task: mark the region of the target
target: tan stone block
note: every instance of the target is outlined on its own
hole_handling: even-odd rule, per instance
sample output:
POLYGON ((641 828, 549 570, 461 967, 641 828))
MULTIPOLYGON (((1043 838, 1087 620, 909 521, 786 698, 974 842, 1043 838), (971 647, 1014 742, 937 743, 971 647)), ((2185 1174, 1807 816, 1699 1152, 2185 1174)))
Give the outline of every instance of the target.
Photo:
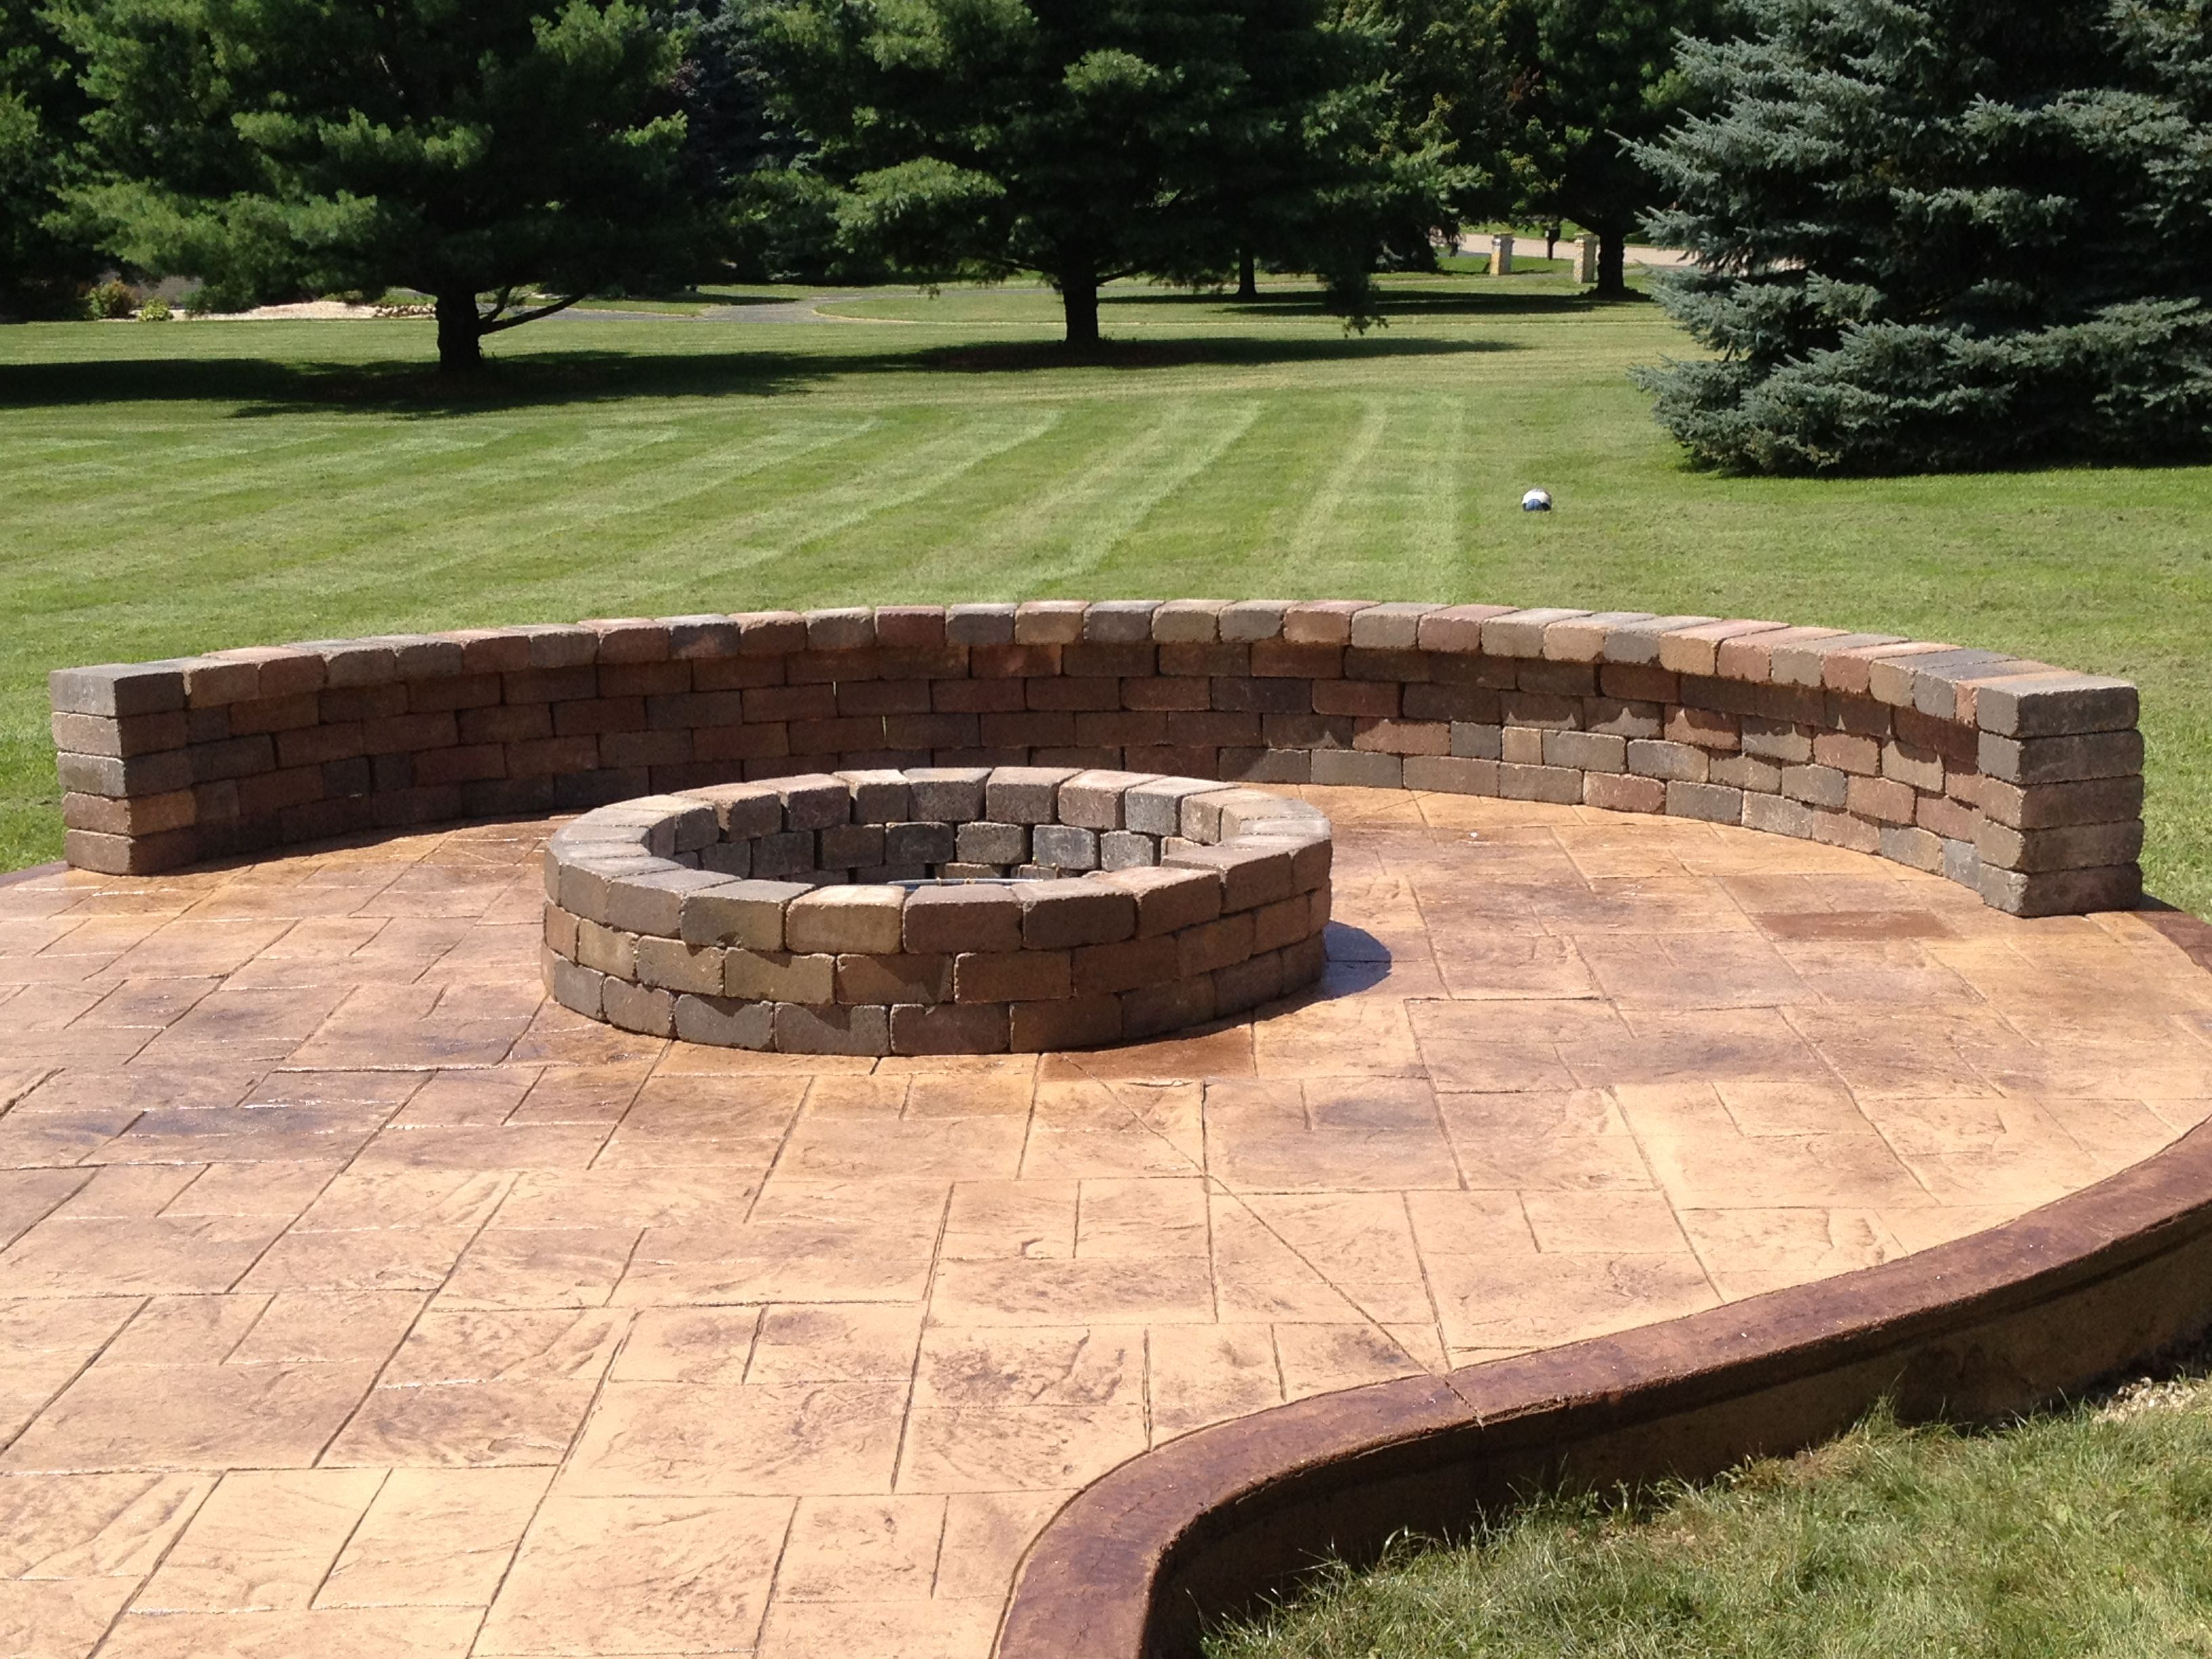
POLYGON ((1845 805, 1849 811, 1887 823, 1910 825, 1915 821, 1916 794, 1909 786, 1893 781, 1868 777, 1852 777, 1848 783, 1845 805))
POLYGON ((1060 786, 1055 800, 1060 823, 1102 831, 1124 829, 1123 800, 1128 787, 1153 781, 1151 774, 1095 769, 1079 773, 1060 786))
POLYGON ((756 1000, 692 994, 678 997, 674 1018, 674 1036, 684 1042, 757 1050, 770 1048, 773 1036, 773 1004, 756 1000))
MULTIPOLYGON (((1083 947, 1073 951, 1072 957, 1072 986, 1077 996, 1119 993, 1138 986, 1173 980, 1178 974, 1178 950, 1172 938, 1165 935, 1083 947)), ((1304 902, 1297 901, 1303 912, 1304 902)))
POLYGON ((619 979, 609 978, 603 988, 602 1006, 604 1018, 619 1029, 656 1036, 668 1036, 673 1034, 674 996, 667 991, 634 985, 619 979))
POLYGON ((1666 785, 1656 778, 1596 773, 1586 775, 1584 781, 1584 800, 1586 805, 1617 811, 1646 813, 1662 813, 1665 807, 1666 785))
POLYGON ((685 896, 679 915, 679 936, 692 945, 724 944, 756 951, 773 951, 785 949, 784 912, 789 902, 814 890, 803 884, 756 879, 728 882, 715 887, 701 889, 685 896))
POLYGON ((952 957, 946 954, 915 954, 902 952, 887 955, 846 954, 836 957, 836 1002, 847 1004, 929 1004, 952 1000, 952 957))
POLYGON ((835 885, 820 888, 792 900, 784 913, 785 947, 794 953, 842 953, 891 954, 901 949, 904 896, 900 889, 887 886, 835 885))
POLYGON ((891 1053, 901 1055, 1001 1053, 1007 1048, 1009 1026, 1008 1006, 999 1003, 945 1004, 930 1005, 896 1005, 890 1011, 891 1053))
POLYGON ((1740 789, 1709 783, 1671 781, 1667 786, 1667 815, 1723 823, 1736 823, 1741 821, 1745 797, 1740 789))
POLYGON ((1010 952, 961 954, 954 958, 954 1000, 962 1004, 1058 999, 1072 994, 1072 957, 1068 951, 1023 950, 1010 952))
POLYGON ((544 945, 557 955, 572 959, 576 956, 580 926, 579 918, 549 902, 544 911, 542 935, 544 945))
POLYGON ((1024 947, 1030 951, 1062 951, 1079 945, 1113 943, 1135 935, 1137 908, 1134 896, 1119 884, 1104 879, 1071 878, 1021 883, 1013 890, 1022 909, 1024 947))
POLYGON ((907 896, 902 921, 904 949, 919 953, 1001 952, 1019 950, 1022 936, 1022 907, 1012 891, 1006 887, 978 885, 919 889, 907 896))
POLYGON ((830 1003, 834 1000, 835 957, 826 954, 800 954, 731 949, 726 955, 724 992, 729 997, 781 1002, 830 1003))
POLYGON ((780 1001, 775 1005, 774 1047, 782 1054, 884 1055, 890 1054, 889 1011, 881 1006, 846 1006, 802 1004, 780 1001))
POLYGON ((1826 809, 1841 809, 1845 804, 1850 778, 1846 774, 1832 767, 1817 764, 1784 769, 1780 792, 1790 798, 1826 809))
POLYGON ((1668 781, 1702 781, 1706 775, 1710 760, 1704 749, 1691 744, 1667 740, 1640 739, 1630 741, 1626 746, 1627 766, 1632 774, 1668 781))
POLYGON ((1096 1047, 1120 1041, 1122 1033, 1121 999, 1110 996, 1090 996, 1042 1001, 1016 1002, 1010 1010, 1009 1044, 1014 1053, 1031 1053, 1096 1047))
POLYGON ((1288 896, 1294 890, 1291 855, 1287 848, 1274 846, 1255 837, 1212 847, 1188 847, 1162 854, 1162 867, 1200 869, 1213 872, 1222 882, 1224 913, 1250 909, 1288 896))
POLYGON ((1190 978, 1248 958, 1252 951, 1253 926, 1250 912, 1222 916, 1218 921, 1181 930, 1173 935, 1179 951, 1180 977, 1190 978))
POLYGON ((720 994, 724 990, 726 952, 720 947, 688 945, 680 940, 648 937, 638 941, 636 957, 637 977, 642 983, 681 992, 720 994))
MULTIPOLYGON (((2026 787, 1988 779, 1976 780, 1981 808, 1992 821, 2022 829, 2051 828, 2069 823, 2115 822, 2140 816, 2145 798, 2143 779, 2134 777, 2026 787)), ((1964 780, 1954 780, 1954 789, 1964 780)))
POLYGON ((1915 823, 1944 839, 1973 842, 1983 816, 1978 811, 1942 796, 1921 796, 1917 804, 1915 823))
MULTIPOLYGON (((1927 793, 1942 793, 1946 787, 1946 768, 1942 756, 1936 751, 1892 740, 1881 745, 1881 775, 1927 793)), ((1863 769, 1855 766, 1846 769, 1857 770, 1863 769)))
MULTIPOLYGON (((1498 794, 1497 759, 1456 756, 1451 757, 1408 757, 1404 763, 1403 783, 1407 789, 1490 797, 1498 794)), ((1456 734, 1462 728, 1455 726, 1456 747, 1456 734)))
POLYGON ((1662 728, 1666 740, 1679 744, 1691 744, 1707 750, 1735 750, 1741 745, 1742 720, 1735 714, 1698 708, 1676 705, 1667 708, 1662 728))
POLYGON ((1818 764, 1857 775, 1877 776, 1882 772, 1883 744, 1872 737, 1844 732, 1822 732, 1814 737, 1812 758, 1818 764))
POLYGON ((1223 890, 1218 872, 1164 866, 1116 871, 1098 879, 1131 893, 1136 906, 1138 938, 1152 938, 1213 920, 1222 913, 1223 890))
POLYGON ((580 921, 578 927, 576 959, 582 966, 623 980, 635 980, 638 935, 591 921, 580 921))
POLYGON ((1543 732, 1542 729, 1508 726, 1501 732, 1501 757, 1506 763, 1517 765, 1538 765, 1543 763, 1543 732))
POLYGON ((1735 619, 1690 626, 1664 633, 1659 639, 1658 665, 1663 669, 1680 673, 1711 676, 1716 672, 1718 650, 1723 641, 1759 633, 1786 631, 1781 623, 1762 621, 1735 619))

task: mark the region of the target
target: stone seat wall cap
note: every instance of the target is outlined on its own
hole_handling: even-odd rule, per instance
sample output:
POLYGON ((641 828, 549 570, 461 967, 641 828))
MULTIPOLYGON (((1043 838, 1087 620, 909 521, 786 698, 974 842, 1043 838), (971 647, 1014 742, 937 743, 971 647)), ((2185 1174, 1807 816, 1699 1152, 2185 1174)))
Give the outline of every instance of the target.
POLYGON ((808 610, 804 614, 808 647, 813 650, 841 650, 866 648, 877 642, 873 611, 865 607, 836 607, 808 610))
POLYGON ((1863 692, 1867 690, 1873 664, 1895 657, 1939 653, 1960 648, 1948 642, 1900 640, 1893 643, 1832 651, 1824 662, 1822 684, 1832 690, 1863 692))
POLYGON ((1231 787, 1187 795, 1181 799, 1177 829, 1181 836, 1212 843, 1221 833, 1221 814, 1224 808, 1248 804, 1258 804, 1279 799, 1262 790, 1231 787))
MULTIPOLYGON (((289 646, 229 647, 207 654, 216 659, 252 663, 259 672, 254 696, 262 696, 305 694, 320 690, 326 682, 326 667, 319 654, 289 646)), ((504 630, 478 630, 492 640, 505 638, 504 630)))
POLYGON ((1542 654, 1545 630, 1550 624, 1582 618, 1590 614, 1586 611, 1574 608, 1534 607, 1520 609, 1484 620, 1481 625, 1481 649, 1486 655, 1535 659, 1542 654))
POLYGON ((1043 600, 1024 601, 1016 606, 1013 641, 1026 644, 1067 644, 1079 641, 1083 636, 1085 617, 1088 605, 1082 600, 1043 600))
POLYGON ((1992 663, 2011 660, 2002 653, 1955 646, 1946 650, 1875 659, 1869 664, 1869 691, 1876 701, 1894 706, 1908 706, 1912 703, 1917 677, 1930 670, 1946 667, 1979 668, 1992 663))
POLYGON ((1082 637, 1087 641, 1108 643, 1148 642, 1152 638, 1152 615, 1161 602, 1149 599, 1126 599, 1094 602, 1085 609, 1082 637))
POLYGON ((791 902, 816 890, 805 884, 758 878, 735 878, 688 891, 679 905, 678 936, 694 945, 733 944, 757 951, 780 951, 784 947, 783 915, 791 902))
POLYGON ((1219 616, 1230 602, 1222 600, 1189 599, 1164 601, 1152 613, 1152 639, 1160 643, 1208 643, 1219 639, 1219 616))
POLYGON ((1178 832, 1181 822, 1180 802, 1191 796, 1218 791, 1220 785, 1205 781, 1170 777, 1130 787, 1123 797, 1124 823, 1128 830, 1155 836, 1178 832))
POLYGON ((1410 649, 1417 647, 1419 620, 1442 606, 1425 602, 1388 602, 1373 605, 1358 612, 1352 617, 1349 642, 1354 647, 1378 649, 1410 649))
POLYGON ((1004 645, 1013 641, 1016 606, 1011 603, 974 603, 949 605, 946 611, 946 637, 949 643, 973 646, 1004 645))
POLYGON ((1417 644, 1419 648, 1454 654, 1476 654, 1481 652, 1481 625, 1492 618, 1511 614, 1519 607, 1483 604, 1468 604, 1443 607, 1420 618, 1417 632, 1417 644))
POLYGON ((1654 613, 1637 611, 1599 611, 1553 623, 1545 627, 1540 656, 1548 661, 1595 662, 1608 635, 1613 629, 1655 621, 1654 613))
POLYGON ((1614 665, 1648 665, 1658 662, 1662 638, 1674 631, 1714 623, 1720 619, 1696 614, 1661 615, 1649 620, 1616 625, 1607 629, 1597 661, 1614 665))
POLYGON ((806 643, 806 623, 799 612, 788 611, 732 613, 730 619, 738 630, 738 649, 741 655, 753 656, 782 654, 804 649, 806 643))
POLYGON ((294 642, 298 648, 313 651, 325 659, 328 684, 333 687, 350 687, 386 683, 398 677, 398 656, 392 647, 374 641, 354 639, 294 642))
POLYGON ((530 669, 546 670, 587 665, 598 660, 599 636, 591 630, 572 624, 540 624, 520 627, 514 631, 526 641, 530 669))
POLYGON ((503 628, 441 629, 434 636, 452 641, 461 647, 464 671, 470 673, 508 673, 523 672, 531 666, 531 647, 528 636, 518 629, 503 628))
POLYGON ((677 659, 711 659, 732 654, 738 647, 740 630, 727 616, 713 612, 665 618, 671 657, 677 659))
POLYGON ((1748 635, 1784 630, 1786 624, 1761 619, 1729 618, 1669 629, 1660 636, 1657 662, 1662 669, 1686 673, 1711 676, 1716 672, 1719 647, 1723 641, 1748 635))
POLYGON ((2140 717, 2139 688, 2124 678, 2062 672, 1983 682, 1975 687, 1975 719, 1979 729, 2009 737, 2037 737, 2134 727, 2140 717))
POLYGON ((1771 653, 1773 649, 1839 635, 1844 630, 1821 626, 1789 626, 1772 630, 1759 630, 1720 641, 1716 653, 1715 672, 1719 678, 1751 684, 1765 684, 1771 681, 1771 653))
POLYGON ((884 605, 874 608, 874 623, 878 644, 894 649, 928 649, 940 647, 947 643, 945 608, 941 605, 884 605))
POLYGON ((622 664, 625 661, 668 661, 668 623, 657 617, 607 617, 603 621, 580 623, 599 636, 599 660, 606 664, 622 664))
POLYGON ((1865 633, 1836 633, 1825 637, 1775 645, 1769 659, 1769 679, 1773 684, 1820 686, 1826 659, 1841 651, 1904 643, 1900 636, 1865 633))
POLYGON ((1940 659, 1920 659, 1934 665, 1923 672, 1916 672, 1912 682, 1912 706, 1923 714, 1972 727, 1977 724, 1976 704, 1980 685, 2044 673, 2063 672, 2047 663, 2000 655, 1997 660, 1980 665, 1943 664, 1940 659))
POLYGON ((1248 599, 1229 602, 1218 615, 1218 638, 1224 642, 1249 642, 1282 636, 1285 617, 1293 603, 1287 600, 1248 599))
POLYGON ((194 708, 220 706, 253 699, 259 694, 260 668, 258 661, 212 654, 204 656, 175 659, 175 665, 183 677, 186 704, 194 708))
POLYGON ((1357 614, 1372 607, 1372 600, 1334 599, 1297 602, 1291 605, 1283 617, 1282 637, 1289 643, 1329 645, 1342 645, 1349 642, 1352 620, 1357 614))

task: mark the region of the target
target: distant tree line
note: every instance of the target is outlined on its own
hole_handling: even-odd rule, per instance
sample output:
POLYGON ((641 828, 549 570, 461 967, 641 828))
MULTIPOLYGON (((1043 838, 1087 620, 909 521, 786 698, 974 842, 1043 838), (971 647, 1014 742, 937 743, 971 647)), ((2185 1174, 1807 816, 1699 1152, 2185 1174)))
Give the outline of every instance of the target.
POLYGON ((989 278, 1036 270, 1060 292, 1072 344, 1097 340, 1098 290, 1128 275, 1255 294, 1260 270, 1314 272, 1349 321, 1371 317, 1375 271, 1427 265, 1462 223, 1518 214, 1576 218, 1606 238, 1605 288, 1620 288, 1620 251, 1649 184, 1626 145, 1663 112, 1677 28, 1702 21, 1717 0, 0 0, 0 308, 21 316, 65 312, 102 270, 191 276, 216 309, 317 293, 412 289, 434 299, 445 367, 473 367, 483 337, 596 291, 722 277, 814 282, 989 278))
POLYGON ((1660 419, 1702 461, 1734 470, 1813 472, 1998 465, 2045 457, 2201 454, 2212 416, 2212 0, 0 0, 0 313, 66 313, 104 271, 192 276, 215 308, 321 293, 414 289, 434 301, 442 367, 475 368, 483 338, 598 293, 706 280, 944 281, 1039 272, 1059 294, 1072 346, 1097 343, 1101 289, 1129 276, 1257 295, 1260 270, 1312 273, 1349 325, 1373 319, 1377 271, 1430 266, 1462 225, 1498 219, 1577 223, 1599 238, 1599 293, 1624 291, 1623 246, 1638 229, 1695 256, 1656 295, 1710 355, 1646 371, 1660 419))

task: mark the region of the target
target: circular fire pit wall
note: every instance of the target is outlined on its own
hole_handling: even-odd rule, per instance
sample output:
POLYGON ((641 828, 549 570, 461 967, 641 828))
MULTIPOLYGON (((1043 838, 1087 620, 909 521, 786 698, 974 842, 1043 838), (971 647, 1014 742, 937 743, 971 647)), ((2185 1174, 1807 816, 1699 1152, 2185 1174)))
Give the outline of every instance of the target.
POLYGON ((801 1053, 910 1054, 1084 1048, 1159 1035, 1243 1011, 1316 980, 1329 908, 1330 825, 1314 807, 1267 793, 1199 779, 1036 766, 843 771, 650 796, 593 810, 557 832, 547 848, 544 979, 556 1001, 625 1030, 709 1044, 801 1053))

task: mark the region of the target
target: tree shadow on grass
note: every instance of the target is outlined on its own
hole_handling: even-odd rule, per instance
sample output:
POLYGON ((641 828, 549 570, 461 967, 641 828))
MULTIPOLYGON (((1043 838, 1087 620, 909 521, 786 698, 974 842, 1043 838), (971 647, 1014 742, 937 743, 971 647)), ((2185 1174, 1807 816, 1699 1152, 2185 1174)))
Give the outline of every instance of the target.
MULTIPOLYGON (((1650 296, 1632 289, 1626 295, 1601 298, 1583 289, 1550 292, 1522 289, 1492 292, 1455 288, 1434 289, 1386 287, 1380 291, 1379 315, 1385 319, 1464 316, 1545 315, 1564 317, 1605 313, 1624 306, 1638 307, 1651 304, 1650 296)), ((1109 315, 1117 307, 1203 307, 1215 313, 1226 307, 1255 317, 1325 320, 1333 316, 1318 295, 1301 292, 1271 293, 1263 289, 1257 299, 1239 301, 1226 294, 1169 292, 1109 295, 1105 301, 1109 315)))
POLYGON ((239 416, 358 412, 428 418, 528 408, 659 398, 768 398, 842 377, 932 374, 1035 374, 1370 361, 1522 349, 1498 342, 1370 337, 1308 340, 1237 337, 1146 341, 1110 340, 1097 349, 1077 352, 1053 342, 1014 342, 949 346, 920 343, 902 350, 800 352, 742 347, 714 351, 657 352, 556 349, 526 350, 496 357, 477 376, 449 379, 418 358, 363 363, 248 357, 95 359, 0 365, 0 409, 81 406, 135 402, 198 402, 234 404, 239 416))

